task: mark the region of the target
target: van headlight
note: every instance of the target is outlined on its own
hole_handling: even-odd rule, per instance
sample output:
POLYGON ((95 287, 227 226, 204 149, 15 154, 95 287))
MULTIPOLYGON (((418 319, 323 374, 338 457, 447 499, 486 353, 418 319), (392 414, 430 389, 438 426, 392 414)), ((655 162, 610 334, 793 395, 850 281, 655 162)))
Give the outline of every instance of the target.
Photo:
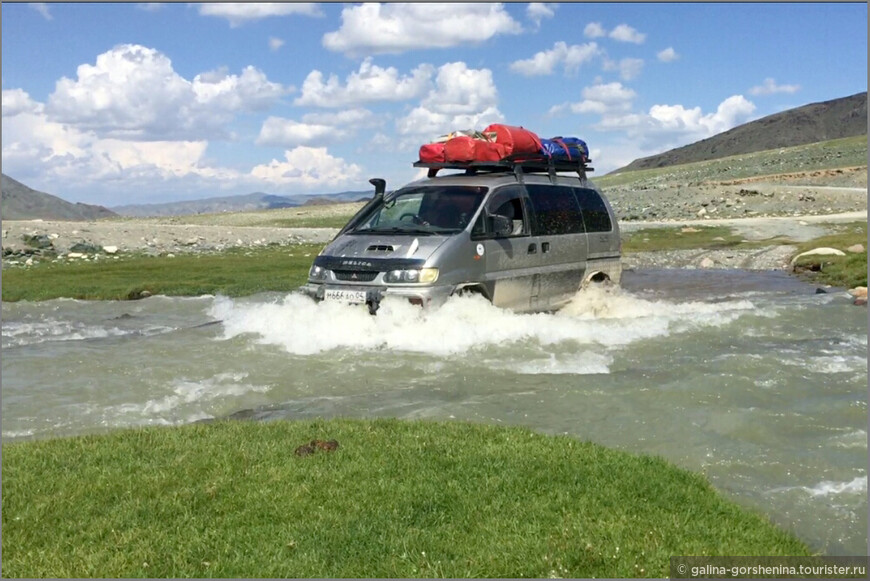
POLYGON ((438 268, 425 268, 421 269, 399 270, 388 271, 384 276, 384 282, 389 283, 419 283, 428 284, 433 283, 437 280, 439 273, 438 268))
POLYGON ((312 265, 309 271, 309 279, 314 280, 324 280, 327 278, 328 270, 320 266, 312 265))

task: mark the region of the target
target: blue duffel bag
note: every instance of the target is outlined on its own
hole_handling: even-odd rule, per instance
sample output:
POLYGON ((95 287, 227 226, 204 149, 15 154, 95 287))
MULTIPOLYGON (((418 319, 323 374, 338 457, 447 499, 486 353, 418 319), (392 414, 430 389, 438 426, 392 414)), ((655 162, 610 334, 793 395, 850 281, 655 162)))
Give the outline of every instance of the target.
POLYGON ((586 162, 589 157, 589 152, 587 144, 581 139, 574 137, 555 137, 550 139, 541 139, 542 147, 542 153, 551 157, 561 160, 566 160, 586 162))

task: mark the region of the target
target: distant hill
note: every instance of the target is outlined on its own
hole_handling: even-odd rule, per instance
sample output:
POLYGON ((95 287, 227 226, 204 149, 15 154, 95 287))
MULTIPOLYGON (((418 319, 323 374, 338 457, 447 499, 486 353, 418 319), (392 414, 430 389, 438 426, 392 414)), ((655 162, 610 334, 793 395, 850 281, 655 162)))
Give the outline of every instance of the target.
POLYGON ((622 168, 615 170, 610 174, 711 160, 725 157, 867 134, 867 93, 860 93, 848 97, 807 105, 768 116, 739 126, 709 138, 656 155, 639 159, 622 168))
POLYGON ((2 181, 0 185, 0 212, 3 220, 15 220, 38 219, 72 221, 84 221, 117 216, 117 214, 102 206, 79 203, 72 203, 50 194, 34 190, 12 178, 4 174, 0 174, 2 181))
POLYGON ((370 198, 374 191, 348 191, 330 194, 285 196, 268 194, 260 192, 242 195, 208 198, 176 202, 117 206, 111 209, 119 215, 133 217, 152 217, 251 211, 294 207, 311 204, 326 204, 357 201, 361 198, 370 198))

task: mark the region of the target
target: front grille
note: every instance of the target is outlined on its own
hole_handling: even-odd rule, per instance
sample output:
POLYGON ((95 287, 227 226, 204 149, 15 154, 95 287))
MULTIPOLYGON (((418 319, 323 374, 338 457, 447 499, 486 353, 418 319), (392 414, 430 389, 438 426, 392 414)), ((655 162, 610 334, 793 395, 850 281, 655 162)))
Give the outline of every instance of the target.
POLYGON ((336 279, 343 281, 364 282, 372 282, 377 276, 379 272, 373 271, 363 271, 341 270, 333 270, 336 279))

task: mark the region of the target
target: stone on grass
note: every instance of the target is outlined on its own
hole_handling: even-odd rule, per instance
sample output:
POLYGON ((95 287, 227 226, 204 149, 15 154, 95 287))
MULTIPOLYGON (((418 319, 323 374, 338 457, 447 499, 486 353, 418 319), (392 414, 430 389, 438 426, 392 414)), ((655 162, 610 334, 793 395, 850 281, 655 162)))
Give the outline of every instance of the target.
POLYGON ((845 256, 845 253, 842 251, 834 248, 826 247, 820 247, 799 254, 794 257, 791 261, 791 265, 795 264, 798 259, 805 256, 818 255, 845 256))

